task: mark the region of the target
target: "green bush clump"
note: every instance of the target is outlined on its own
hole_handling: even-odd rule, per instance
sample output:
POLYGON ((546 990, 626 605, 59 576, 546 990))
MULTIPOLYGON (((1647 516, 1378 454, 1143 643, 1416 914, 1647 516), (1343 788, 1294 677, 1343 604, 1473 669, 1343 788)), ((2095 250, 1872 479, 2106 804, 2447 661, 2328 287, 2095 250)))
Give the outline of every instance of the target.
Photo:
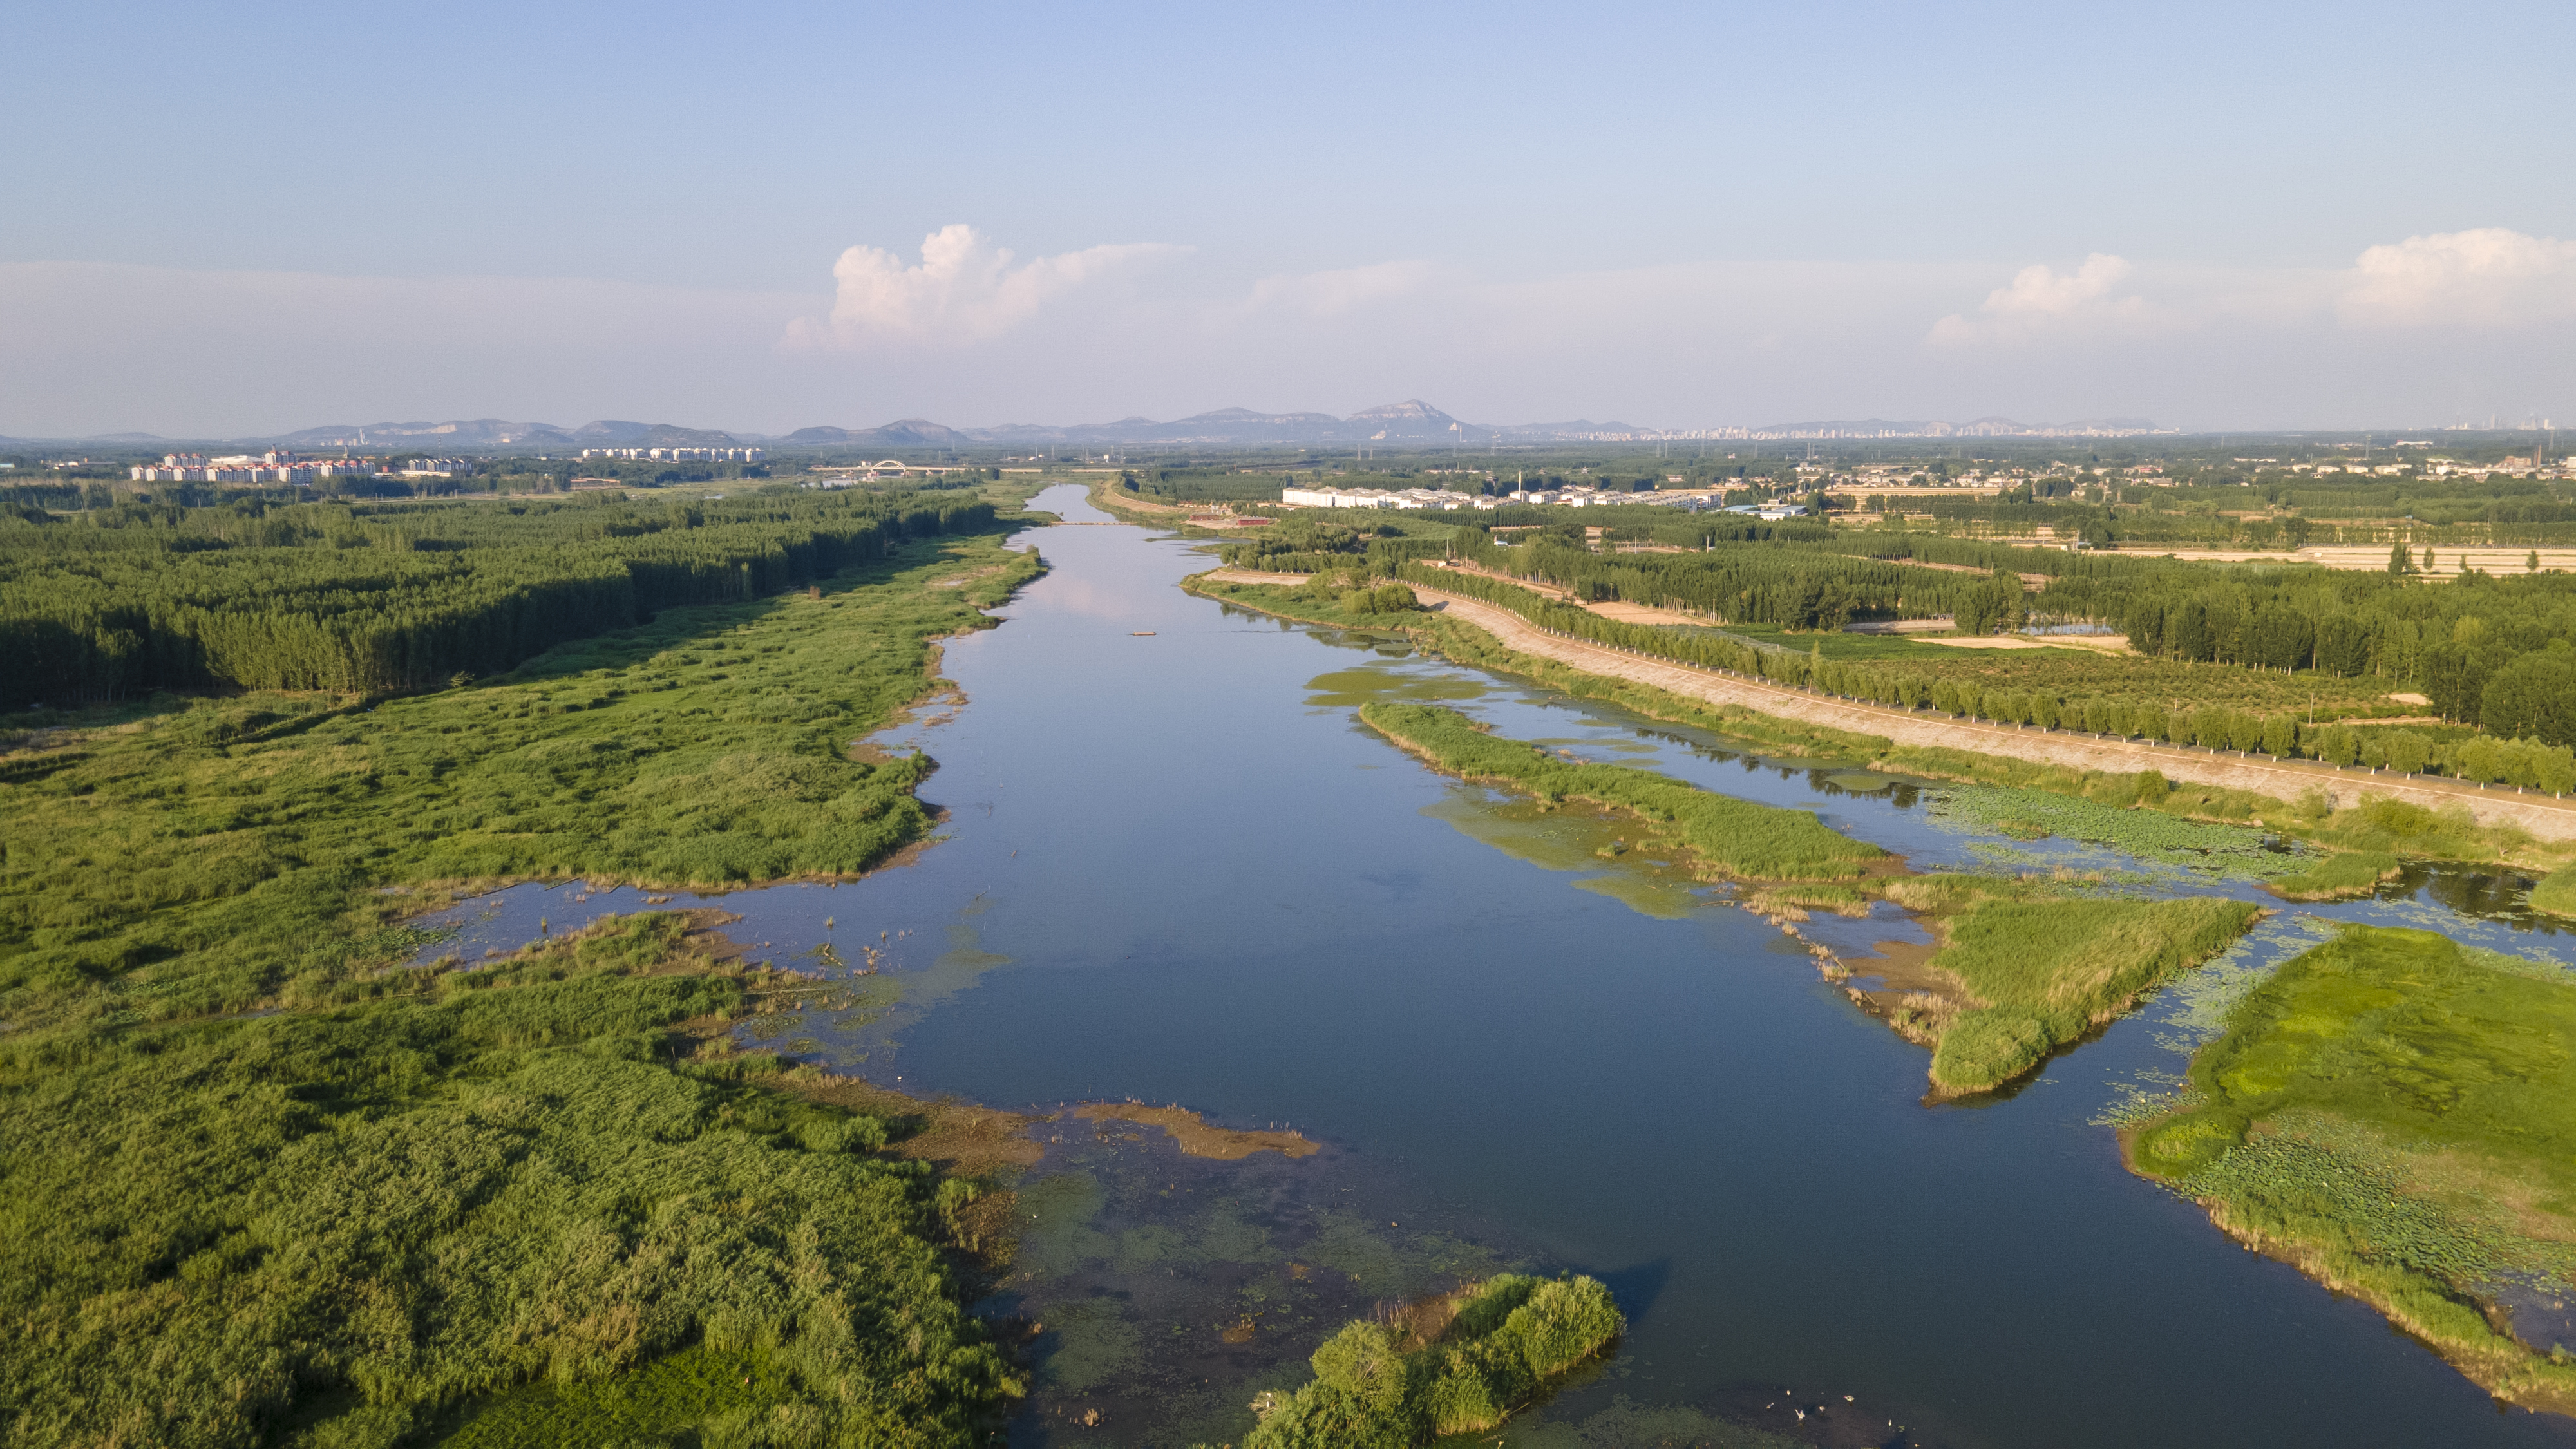
POLYGON ((1311 1361, 1316 1380, 1271 1408, 1245 1442, 1244 1449, 1411 1449, 1441 1436, 1492 1429, 1554 1378, 1600 1351, 1626 1327, 1606 1287, 1589 1277, 1548 1279, 1504 1274, 1444 1299, 1417 1306, 1394 1322, 1354 1321, 1317 1351, 1311 1361))
POLYGON ((1436 706, 1377 702, 1362 706, 1361 720, 1449 771, 1474 779, 1499 780, 1547 800, 1581 798, 1622 809, 1662 826, 1709 865, 1732 875, 1758 879, 1828 881, 1861 878, 1870 864, 1888 857, 1882 848, 1849 838, 1822 825, 1812 812, 1767 806, 1719 795, 1649 771, 1622 766, 1570 763, 1528 744, 1495 738, 1477 729, 1465 714, 1436 706))
POLYGON ((1399 613, 1417 609, 1420 603, 1411 588, 1401 583, 1391 583, 1371 589, 1351 589, 1340 595, 1340 606, 1347 612, 1357 615, 1399 613))

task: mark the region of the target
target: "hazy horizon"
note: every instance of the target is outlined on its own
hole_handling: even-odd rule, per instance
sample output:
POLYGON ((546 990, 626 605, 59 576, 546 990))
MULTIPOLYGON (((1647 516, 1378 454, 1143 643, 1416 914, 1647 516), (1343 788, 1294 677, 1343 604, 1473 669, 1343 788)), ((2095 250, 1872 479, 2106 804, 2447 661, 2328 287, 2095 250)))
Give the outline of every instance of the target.
POLYGON ((1681 430, 1811 419, 2141 416, 2186 432, 2385 429, 2576 414, 2576 205, 2559 189, 2576 137, 2553 113, 2571 14, 2487 4, 2443 16, 2380 5, 2313 16, 2208 7, 2126 15, 1996 6, 1970 11, 1319 9, 1284 27, 1249 16, 1142 7, 1082 13, 782 7, 227 13, 150 5, 24 11, 5 23, 18 53, 51 58, 22 82, 0 259, 0 435, 246 437, 396 419, 643 420, 766 434, 924 416, 958 428, 1182 418, 1229 406, 1348 413, 1410 396, 1496 425, 1584 417, 1681 430))

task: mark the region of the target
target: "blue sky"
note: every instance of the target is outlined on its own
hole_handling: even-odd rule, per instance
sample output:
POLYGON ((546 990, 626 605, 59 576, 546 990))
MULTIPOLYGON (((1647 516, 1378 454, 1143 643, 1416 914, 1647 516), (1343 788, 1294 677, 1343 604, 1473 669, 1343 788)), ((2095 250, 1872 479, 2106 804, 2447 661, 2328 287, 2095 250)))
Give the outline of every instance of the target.
POLYGON ((759 430, 926 415, 961 424, 1174 415, 1227 405, 1344 411, 1411 395, 1496 423, 1591 415, 1675 428, 1827 416, 2144 415, 2190 427, 2395 426, 2576 411, 2576 167, 2576 11, 2563 6, 1833 7, 165 6, 16 6, 0 40, 18 58, 0 176, 0 433, 239 432, 422 416, 641 417, 759 430))

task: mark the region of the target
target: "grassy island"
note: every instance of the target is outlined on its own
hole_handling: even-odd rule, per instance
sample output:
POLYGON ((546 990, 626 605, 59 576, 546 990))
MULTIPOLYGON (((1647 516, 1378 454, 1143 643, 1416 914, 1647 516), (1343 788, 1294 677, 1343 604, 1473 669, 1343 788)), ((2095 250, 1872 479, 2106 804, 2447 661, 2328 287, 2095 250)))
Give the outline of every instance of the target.
POLYGON ((984 613, 1040 566, 1005 547, 989 507, 777 496, 690 507, 581 502, 195 509, 7 522, 5 624, 47 672, 12 676, 47 702, 0 720, 0 799, 10 820, 0 926, 0 1302, 17 1330, 0 1347, 0 1437, 11 1443, 324 1446, 610 1444, 695 1432, 771 1442, 978 1443, 1018 1383, 962 1304, 973 1187, 900 1149, 903 1123, 829 1100, 840 1087, 732 1047, 732 1022, 816 984, 746 968, 677 916, 636 917, 489 962, 409 965, 437 936, 405 920, 468 889, 525 876, 700 884, 855 874, 928 835, 923 759, 857 760, 848 747, 928 687, 939 636, 992 624, 984 613), (161 591, 54 589, 96 555, 161 591), (374 568, 411 593, 368 592, 374 568), (544 603, 573 587, 587 612, 544 603))
POLYGON ((2225 1231, 2371 1303, 2501 1398, 2537 1408, 2576 1413, 2576 1345, 2519 1336, 2499 1295, 2516 1283, 2562 1298, 2576 1280, 2576 983, 2568 969, 2476 951, 2427 931, 2355 927, 2293 959, 2234 1008, 2223 1034, 2196 1053, 2178 1107, 2127 1134, 2130 1165, 2199 1199, 2225 1231))
POLYGON ((1625 1319, 1602 1284, 1588 1277, 1546 1279, 1506 1274, 1406 1307, 1382 1320, 1353 1321, 1313 1355, 1314 1382, 1284 1397, 1266 1394, 1254 1406, 1261 1420, 1243 1449, 1411 1449, 1445 1436, 1491 1430, 1569 1370, 1598 1353, 1625 1329, 1625 1319))
POLYGON ((2231 945, 2262 913, 2252 903, 2208 898, 2157 901, 2057 898, 2045 886, 1978 876, 1932 876, 1893 881, 1886 890, 1890 898, 1929 913, 1942 945, 1923 967, 1924 988, 1909 993, 1890 1015, 1899 1030, 1934 1047, 1930 1075, 1936 1095, 1951 1096, 1990 1090, 2036 1069, 2053 1052, 2126 1011, 2140 995, 2231 945))
POLYGON ((1710 792, 1650 771, 1622 766, 1570 762, 1533 745, 1493 737, 1458 711, 1435 706, 1377 702, 1362 707, 1361 720, 1441 769, 1473 780, 1498 782, 1548 801, 1587 800, 1635 815, 1661 836, 1686 849, 1714 876, 1791 881, 1854 880, 1893 858, 1881 848, 1846 837, 1822 825, 1812 812, 1767 806, 1710 792))

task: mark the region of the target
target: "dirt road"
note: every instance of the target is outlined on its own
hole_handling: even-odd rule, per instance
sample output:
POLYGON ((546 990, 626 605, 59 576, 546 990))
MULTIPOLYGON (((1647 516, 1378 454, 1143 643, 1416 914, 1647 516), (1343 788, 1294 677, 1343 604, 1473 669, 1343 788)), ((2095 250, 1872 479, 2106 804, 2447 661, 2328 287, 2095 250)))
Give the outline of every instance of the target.
MULTIPOLYGON (((2288 801, 2310 786, 2321 788, 2340 806, 2352 805, 2364 793, 2383 794, 2432 808, 2455 802, 2465 804, 2481 824, 2515 823, 2546 839, 2576 838, 2576 802, 2427 778, 2407 778, 2312 763, 2098 737, 2086 733, 1974 722, 1932 712, 1895 709, 1664 661, 1546 632, 1505 609, 1416 584, 1416 595, 1437 603, 1446 616, 1482 628, 1510 648, 1598 675, 1625 679, 1714 704, 1735 705, 1776 716, 1915 746, 1945 747, 2081 770, 2128 772, 2154 768, 2171 780, 2258 792, 2288 801)), ((1250 573, 1219 569, 1205 576, 1213 582, 1303 584, 1303 575, 1250 573)))

